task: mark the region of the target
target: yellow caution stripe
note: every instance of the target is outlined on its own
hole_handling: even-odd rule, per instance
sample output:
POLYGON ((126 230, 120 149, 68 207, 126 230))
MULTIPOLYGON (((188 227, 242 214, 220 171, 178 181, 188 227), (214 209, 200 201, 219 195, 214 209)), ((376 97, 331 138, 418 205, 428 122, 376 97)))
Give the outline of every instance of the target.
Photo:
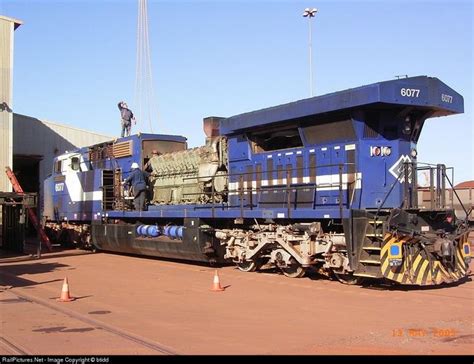
MULTIPOLYGON (((409 236, 398 236, 388 233, 384 237, 384 244, 381 249, 380 257, 382 275, 388 279, 403 284, 430 285, 438 285, 444 283, 451 283, 459 280, 466 276, 468 271, 468 267, 465 261, 465 256, 464 243, 467 239, 468 233, 461 236, 455 244, 454 265, 454 271, 444 266, 435 256, 421 248, 417 242, 418 238, 414 238, 409 236), (391 253, 390 248, 395 245, 398 246, 403 254, 403 260, 401 265, 397 266, 390 266, 391 253), (411 249, 402 249, 404 244, 408 245, 411 249), (407 253, 410 250, 411 254, 407 253)), ((397 253, 396 247, 392 252, 397 253)))

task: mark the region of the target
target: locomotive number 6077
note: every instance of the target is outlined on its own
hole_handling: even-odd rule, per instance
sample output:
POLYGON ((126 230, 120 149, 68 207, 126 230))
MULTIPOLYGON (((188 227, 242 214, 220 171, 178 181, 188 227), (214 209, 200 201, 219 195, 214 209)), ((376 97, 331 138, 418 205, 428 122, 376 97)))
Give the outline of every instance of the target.
POLYGON ((57 157, 52 175, 45 182, 44 216, 51 239, 68 236, 70 243, 102 250, 197 261, 225 263, 233 261, 241 271, 249 272, 273 266, 289 277, 302 277, 310 269, 332 276, 345 283, 359 283, 364 279, 383 279, 401 284, 434 285, 459 281, 467 275, 470 256, 468 223, 445 204, 445 189, 451 184, 443 164, 429 165, 419 163, 416 146, 425 122, 430 118, 463 112, 463 97, 436 78, 422 76, 399 80, 386 81, 225 118, 211 117, 204 119, 205 145, 188 150, 185 137, 143 133, 83 148, 57 157), (131 172, 131 164, 148 169, 147 209, 141 212, 133 209, 133 191, 124 190, 122 182, 131 172), (418 205, 417 172, 420 168, 431 180, 429 206, 418 205))

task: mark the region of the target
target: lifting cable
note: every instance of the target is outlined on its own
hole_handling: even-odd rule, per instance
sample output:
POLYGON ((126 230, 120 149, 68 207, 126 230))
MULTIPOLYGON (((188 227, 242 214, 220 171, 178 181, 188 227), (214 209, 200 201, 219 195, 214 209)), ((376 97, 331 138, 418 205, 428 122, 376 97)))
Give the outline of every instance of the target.
POLYGON ((152 126, 154 118, 158 119, 158 113, 155 101, 155 96, 154 92, 151 62, 151 57, 148 30, 147 0, 138 0, 137 42, 136 63, 135 92, 135 108, 138 122, 142 122, 141 127, 143 128, 146 120, 148 120, 149 129, 152 134, 154 129, 152 126))

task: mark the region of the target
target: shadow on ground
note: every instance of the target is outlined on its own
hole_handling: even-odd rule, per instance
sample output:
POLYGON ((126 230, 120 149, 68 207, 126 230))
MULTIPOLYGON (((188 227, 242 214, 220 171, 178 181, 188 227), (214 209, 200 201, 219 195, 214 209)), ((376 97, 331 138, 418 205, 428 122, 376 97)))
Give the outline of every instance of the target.
POLYGON ((69 249, 54 249, 53 252, 42 252, 39 257, 35 254, 14 253, 2 250, 0 250, 0 264, 5 263, 11 263, 28 261, 37 260, 41 260, 51 258, 60 258, 72 256, 78 256, 82 255, 95 254, 92 252, 87 250, 69 249))
POLYGON ((38 274, 50 272, 70 266, 64 264, 58 263, 49 263, 37 262, 34 264, 14 264, 0 267, 0 284, 5 286, 22 287, 37 285, 59 281, 63 279, 59 279, 41 282, 37 282, 19 277, 24 274, 38 274))

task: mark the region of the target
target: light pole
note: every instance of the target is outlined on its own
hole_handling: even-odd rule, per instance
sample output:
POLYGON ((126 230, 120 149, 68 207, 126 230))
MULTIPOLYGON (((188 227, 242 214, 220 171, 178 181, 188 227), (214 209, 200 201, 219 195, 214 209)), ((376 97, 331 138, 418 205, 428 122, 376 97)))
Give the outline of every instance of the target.
POLYGON ((313 94, 313 84, 312 65, 312 35, 311 18, 315 17, 315 16, 318 11, 319 10, 315 8, 309 9, 311 8, 307 8, 304 10, 303 17, 308 17, 309 31, 309 73, 310 91, 310 95, 312 98, 313 94))

